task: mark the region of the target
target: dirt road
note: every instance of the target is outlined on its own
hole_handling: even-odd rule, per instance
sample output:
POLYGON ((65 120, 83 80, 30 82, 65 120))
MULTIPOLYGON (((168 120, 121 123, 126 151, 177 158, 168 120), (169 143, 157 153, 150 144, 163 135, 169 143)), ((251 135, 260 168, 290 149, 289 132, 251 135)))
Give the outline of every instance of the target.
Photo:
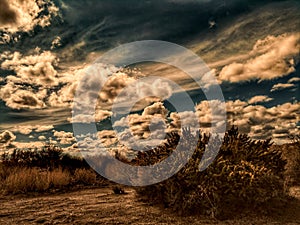
POLYGON ((72 192, 32 197, 20 196, 4 196, 0 197, 0 225, 23 224, 154 224, 211 224, 300 224, 300 204, 290 206, 291 209, 284 209, 284 213, 276 218, 261 217, 259 218, 247 218, 236 220, 219 221, 204 217, 180 217, 176 216, 167 210, 162 209, 137 200, 133 189, 126 189, 127 194, 123 195, 118 195, 114 194, 111 188, 100 188, 96 189, 87 189, 72 192))

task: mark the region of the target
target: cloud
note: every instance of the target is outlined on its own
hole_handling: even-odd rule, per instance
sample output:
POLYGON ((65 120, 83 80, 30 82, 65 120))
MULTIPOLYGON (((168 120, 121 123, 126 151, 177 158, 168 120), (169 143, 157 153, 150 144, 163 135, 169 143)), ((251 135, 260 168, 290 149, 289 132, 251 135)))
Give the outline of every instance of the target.
POLYGON ((258 95, 260 96, 255 96, 248 100, 249 105, 250 104, 254 104, 259 103, 272 101, 274 99, 272 98, 267 97, 269 96, 263 95, 258 95))
MULTIPOLYGON (((24 90, 16 90, 16 91, 10 94, 8 98, 1 98, 5 101, 7 106, 13 109, 19 109, 17 110, 24 109, 38 109, 45 108, 46 106, 43 100, 46 96, 47 93, 44 91, 33 93, 32 91, 24 90)), ((1 92, 0 95, 1 97, 1 92)))
POLYGON ((259 105, 249 105, 245 102, 238 100, 236 101, 232 101, 226 102, 227 111, 228 125, 232 125, 233 124, 238 126, 241 132, 249 134, 253 138, 258 139, 273 138, 274 142, 280 143, 288 141, 288 135, 300 133, 297 127, 297 123, 300 119, 300 103, 287 103, 269 108, 259 105), (278 133, 282 133, 279 139, 278 133))
POLYGON ((14 131, 12 132, 17 132, 25 135, 29 135, 33 130, 34 129, 33 126, 27 125, 29 126, 18 126, 12 130, 14 131))
POLYGON ((279 84, 276 84, 272 87, 271 92, 277 91, 290 88, 295 87, 295 84, 291 83, 285 83, 287 84, 281 83, 277 83, 279 84))
POLYGON ((34 55, 24 56, 20 52, 15 52, 7 56, 7 59, 2 62, 1 66, 3 69, 15 71, 16 76, 10 76, 7 78, 9 83, 10 80, 17 81, 21 83, 25 83, 45 87, 51 87, 59 85, 59 80, 57 74, 57 72, 54 67, 57 65, 58 61, 55 55, 49 51, 45 51, 39 54, 39 49, 36 49, 34 55))
MULTIPOLYGON (((131 114, 122 118, 114 123, 114 127, 118 133, 113 130, 104 130, 97 133, 98 140, 88 135, 79 141, 78 146, 85 151, 94 152, 102 152, 108 154, 121 149, 127 152, 131 149, 135 149, 142 150, 148 146, 154 147, 160 144, 164 141, 166 133, 172 131, 180 129, 183 123, 189 124, 193 127, 198 128, 205 132, 211 132, 213 128, 217 128, 224 124, 228 126, 235 125, 239 127, 240 132, 246 133, 251 137, 255 139, 261 139, 272 138, 277 143, 282 143, 288 141, 289 134, 295 134, 299 133, 299 128, 297 128, 297 123, 300 119, 300 103, 288 103, 268 108, 261 105, 252 105, 247 102, 239 100, 226 102, 226 107, 227 121, 222 121, 223 118, 217 113, 214 117, 211 115, 213 107, 216 112, 221 112, 224 106, 218 100, 204 101, 195 106, 196 112, 173 112, 169 115, 167 110, 161 102, 155 103, 145 108, 141 114, 131 114), (198 121, 191 120, 196 114, 198 121)), ((254 103, 267 100, 268 96, 255 96, 251 102, 254 103)))
MULTIPOLYGON (((183 112, 178 112, 174 113, 174 112, 170 114, 170 119, 172 120, 168 126, 168 131, 180 131, 180 130, 183 126, 192 128, 191 129, 191 130, 195 129, 199 130, 197 129, 201 128, 200 122, 195 119, 196 118, 195 112, 190 111, 187 111, 183 112)), ((209 123, 210 125, 212 124, 210 123, 209 123)))
MULTIPOLYGON (((166 99, 172 95, 172 89, 170 85, 162 79, 148 80, 138 80, 134 71, 125 70, 108 65, 105 65, 98 63, 86 69, 85 73, 73 83, 77 83, 81 82, 79 87, 75 86, 66 86, 67 91, 61 94, 71 93, 71 95, 74 95, 76 90, 76 98, 74 102, 74 107, 76 111, 75 121, 82 122, 93 122, 95 109, 96 107, 96 120, 101 120, 111 115, 112 107, 119 112, 123 112, 130 105, 134 106, 129 110, 136 111, 146 108, 151 103, 166 99)), ((58 96, 50 96, 51 102, 60 101, 58 96)))
POLYGON ((95 115, 88 115, 80 114, 76 115, 71 118, 68 118, 68 122, 69 121, 72 123, 92 123, 101 121, 107 118, 112 115, 112 111, 102 110, 97 109, 95 113, 95 115))
POLYGON ((296 83, 300 81, 300 77, 294 77, 290 79, 289 78, 288 83, 296 83))
POLYGON ((197 105, 195 107, 196 111, 196 115, 200 124, 200 128, 207 132, 211 132, 216 133, 220 132, 218 130, 224 126, 224 114, 226 115, 225 109, 226 107, 225 103, 218 100, 213 100, 209 101, 202 101, 197 105))
POLYGON ((53 125, 46 125, 42 126, 36 126, 35 131, 36 132, 42 132, 52 130, 54 128, 53 125))
POLYGON ((17 132, 25 135, 28 135, 33 132, 33 131, 38 133, 41 132, 52 130, 54 128, 53 125, 27 125, 23 126, 18 126, 13 129, 13 132, 17 132))
POLYGON ((168 111, 164 106, 162 102, 157 102, 145 108, 142 114, 142 116, 153 115, 158 115, 156 114, 160 115, 165 118, 167 115, 168 111))
POLYGON ((73 133, 69 132, 61 131, 54 131, 53 133, 54 137, 56 137, 60 144, 67 145, 67 144, 71 144, 75 142, 75 137, 74 139, 73 133))
POLYGON ((0 30, 11 33, 14 33, 20 31, 26 32, 31 31, 34 27, 38 25, 44 27, 49 26, 52 17, 58 15, 58 9, 52 1, 41 0, 37 1, 33 0, 1 0, 0 5, 0 30))
POLYGON ((15 148, 20 149, 29 149, 42 148, 45 144, 45 142, 43 141, 35 141, 33 142, 13 142, 13 146, 14 144, 15 148))
POLYGON ((2 0, 0 3, 0 24, 3 25, 13 24, 16 23, 17 19, 17 15, 16 11, 13 10, 10 6, 8 0, 2 0))
POLYGON ((147 146, 152 146, 154 147, 158 145, 164 140, 167 130, 166 122, 166 118, 168 111, 161 102, 157 102, 145 108, 142 115, 136 114, 131 114, 127 116, 120 119, 113 124, 114 128, 118 131, 118 138, 121 143, 131 149, 141 149, 147 146))
MULTIPOLYGON (((267 108, 261 105, 251 105, 247 102, 241 101, 239 100, 226 102, 226 108, 227 120, 223 121, 217 116, 212 120, 211 108, 218 109, 217 107, 221 104, 214 100, 215 101, 202 101, 195 107, 197 111, 196 112, 197 117, 200 124, 200 129, 205 132, 211 132, 211 128, 217 127, 225 123, 228 128, 233 125, 238 126, 240 132, 248 134, 251 137, 255 139, 260 139, 273 138, 273 142, 282 143, 288 141, 288 136, 291 134, 295 134, 299 133, 299 128, 297 128, 297 124, 300 119, 300 103, 287 103, 273 107, 267 108)), ((180 129, 182 121, 190 119, 193 114, 190 112, 174 112, 170 114, 171 123, 168 125, 169 130, 175 130, 180 129)), ((259 101, 269 99, 265 97, 264 98, 260 97, 252 100, 253 103, 259 101)))
POLYGON ((9 71, 14 71, 15 75, 9 75, 4 79, 5 83, 0 90, 0 98, 5 102, 7 106, 13 109, 39 109, 47 107, 49 104, 49 92, 53 92, 53 89, 59 89, 64 85, 65 79, 63 76, 59 76, 56 68, 58 61, 57 57, 53 53, 46 51, 40 53, 40 49, 35 49, 32 55, 23 56, 22 54, 18 52, 1 54, 1 58, 3 61, 1 64, 1 68, 9 71))
POLYGON ((59 47, 62 45, 61 42, 61 37, 58 36, 54 38, 51 44, 51 50, 59 47))
POLYGON ((262 40, 258 40, 249 54, 250 58, 245 62, 234 62, 222 68, 219 74, 219 79, 222 81, 238 82, 258 79, 259 80, 268 80, 284 76, 291 73, 295 71, 295 60, 298 60, 300 49, 300 33, 287 35, 287 34, 275 37, 276 36, 269 36, 262 40))
POLYGON ((42 135, 38 137, 38 140, 43 141, 45 141, 47 138, 44 136, 42 135))

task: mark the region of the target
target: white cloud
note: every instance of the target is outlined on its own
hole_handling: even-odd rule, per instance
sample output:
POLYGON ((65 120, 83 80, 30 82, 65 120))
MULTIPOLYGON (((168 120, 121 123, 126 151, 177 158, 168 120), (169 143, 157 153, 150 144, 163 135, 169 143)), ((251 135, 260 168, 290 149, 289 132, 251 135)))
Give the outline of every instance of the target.
POLYGON ((53 125, 49 125, 39 126, 40 125, 36 126, 35 131, 36 132, 42 132, 52 130, 54 128, 53 125))
POLYGON ((38 140, 43 141, 47 140, 46 139, 46 137, 42 135, 38 137, 38 140))
POLYGON ((52 16, 57 16, 58 9, 52 1, 40 0, 37 1, 33 0, 1 0, 0 5, 0 30, 11 33, 14 33, 20 31, 27 32, 32 30, 35 26, 39 25, 45 27, 50 25, 50 21, 52 16))
POLYGON ((111 111, 103 110, 96 109, 95 115, 90 115, 80 114, 76 115, 71 118, 68 118, 68 122, 69 121, 72 123, 92 123, 101 121, 107 118, 112 115, 112 113, 111 111))
POLYGON ((73 133, 69 132, 61 131, 54 131, 53 133, 54 137, 56 137, 60 144, 66 145, 67 144, 73 144, 71 143, 75 142, 75 137, 74 139, 73 133))
POLYGON ((269 96, 263 95, 258 95, 260 96, 255 96, 248 100, 249 105, 250 104, 254 104, 264 102, 268 102, 273 100, 274 99, 267 97, 269 96))
MULTIPOLYGON (((43 100, 46 96, 46 92, 42 91, 41 92, 33 93, 32 91, 24 90, 17 90, 11 94, 8 98, 2 98, 6 103, 7 106, 13 109, 38 109, 45 108, 46 106, 43 100)), ((0 95, 1 97, 1 92, 0 95)))
POLYGON ((122 131, 118 134, 118 138, 121 143, 129 148, 134 149, 141 149, 147 146, 152 146, 154 147, 160 144, 164 140, 167 130, 166 122, 166 118, 168 111, 161 102, 157 102, 145 108, 142 115, 136 114, 131 114, 115 122, 113 125, 119 132, 122 127, 122 131))
POLYGON ((58 61, 55 55, 49 51, 45 51, 39 54, 39 49, 36 49, 34 55, 24 56, 20 52, 15 52, 7 56, 6 60, 3 61, 1 65, 2 69, 11 70, 15 71, 16 76, 9 76, 7 79, 9 83, 10 80, 17 81, 21 83, 26 83, 39 86, 46 87, 51 87, 59 85, 59 80, 57 76, 57 72, 54 67, 57 65, 58 61))
POLYGON ((48 93, 49 89, 57 86, 62 83, 55 68, 57 66, 58 60, 54 54, 48 51, 41 52, 38 48, 34 50, 33 55, 24 56, 18 52, 11 53, 7 52, 1 55, 2 63, 0 68, 14 71, 16 75, 10 75, 5 78, 5 85, 2 86, 0 90, 0 98, 5 102, 8 107, 15 109, 39 109, 47 107, 48 104, 47 99, 49 98, 48 93))
POLYGON ((238 82, 252 80, 256 79, 261 80, 268 80, 284 76, 291 73, 295 71, 295 60, 298 60, 300 49, 300 33, 295 33, 295 34, 276 36, 269 36, 262 40, 258 40, 249 54, 250 58, 245 62, 235 62, 223 67, 219 74, 219 79, 222 81, 238 82))
POLYGON ((35 132, 39 132, 37 133, 51 130, 54 128, 53 125, 25 125, 23 126, 18 126, 13 129, 13 132, 17 132, 25 135, 28 135, 34 131, 35 132))
POLYGON ((288 83, 296 83, 300 81, 300 77, 294 77, 290 79, 289 78, 288 83))
POLYGON ((230 101, 226 103, 227 109, 228 124, 233 124, 238 126, 241 132, 249 134, 252 138, 259 139, 263 139, 273 137, 275 142, 281 143, 284 141, 288 141, 288 135, 300 133, 296 125, 300 118, 300 103, 287 103, 269 108, 259 105, 249 105, 245 102, 238 100, 236 101, 230 101), (276 133, 281 132, 281 137, 279 137, 276 133))
POLYGON ((279 84, 276 84, 272 87, 271 92, 272 92, 276 91, 290 88, 295 87, 295 84, 291 83, 284 83, 286 84, 282 83, 277 83, 279 84))

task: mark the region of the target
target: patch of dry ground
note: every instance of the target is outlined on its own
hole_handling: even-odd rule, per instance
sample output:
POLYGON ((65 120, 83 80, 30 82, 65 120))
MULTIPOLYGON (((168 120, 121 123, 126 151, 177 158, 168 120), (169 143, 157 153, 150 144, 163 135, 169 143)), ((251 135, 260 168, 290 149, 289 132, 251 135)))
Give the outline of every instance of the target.
MULTIPOLYGON (((71 192, 33 197, 15 196, 4 196, 0 197, 0 224, 7 225, 20 224, 154 224, 212 224, 300 224, 300 205, 299 201, 294 201, 273 217, 269 217, 263 216, 258 218, 249 216, 245 218, 233 220, 219 221, 205 217, 180 217, 176 216, 167 210, 162 209, 137 200, 135 196, 135 190, 128 188, 126 190, 127 194, 123 195, 115 195, 111 188, 106 187, 104 188, 88 189, 71 192)), ((292 193, 300 199, 300 187, 292 189, 292 193)))

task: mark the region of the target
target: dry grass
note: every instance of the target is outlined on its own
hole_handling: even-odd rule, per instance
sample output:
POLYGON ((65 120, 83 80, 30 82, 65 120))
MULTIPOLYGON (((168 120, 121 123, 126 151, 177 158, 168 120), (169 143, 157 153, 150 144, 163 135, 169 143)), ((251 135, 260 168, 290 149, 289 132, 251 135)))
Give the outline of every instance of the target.
POLYGON ((74 173, 69 172, 68 170, 64 170, 61 168, 57 168, 53 170, 40 169, 36 167, 32 168, 18 167, 6 167, 0 164, 0 192, 7 194, 15 194, 33 192, 43 192, 47 191, 51 189, 58 189, 62 190, 69 186, 76 184, 91 185, 101 182, 97 180, 97 175, 94 171, 90 169, 80 168, 76 169, 74 173))
POLYGON ((14 194, 32 192, 44 192, 52 189, 59 190, 66 190, 66 189, 79 186, 76 184, 87 185, 104 185, 108 182, 103 178, 97 175, 95 171, 91 169, 84 159, 75 157, 64 153, 61 148, 51 145, 47 145, 40 149, 30 149, 26 150, 16 149, 11 153, 3 153, 0 157, 0 193, 14 194))
MULTIPOLYGON (((5 171, 9 173, 5 176, 2 175, 1 183, 0 187, 1 187, 2 192, 14 194, 32 192, 42 192, 47 190, 51 188, 61 188, 66 186, 70 184, 71 180, 71 176, 69 172, 58 169, 51 171, 44 171, 38 168, 12 168, 5 171)), ((1 173, 3 174, 3 169, 1 173)))
POLYGON ((96 183, 97 179, 97 175, 93 170, 89 169, 76 169, 74 174, 74 178, 77 183, 81 183, 87 185, 92 185, 96 183))

